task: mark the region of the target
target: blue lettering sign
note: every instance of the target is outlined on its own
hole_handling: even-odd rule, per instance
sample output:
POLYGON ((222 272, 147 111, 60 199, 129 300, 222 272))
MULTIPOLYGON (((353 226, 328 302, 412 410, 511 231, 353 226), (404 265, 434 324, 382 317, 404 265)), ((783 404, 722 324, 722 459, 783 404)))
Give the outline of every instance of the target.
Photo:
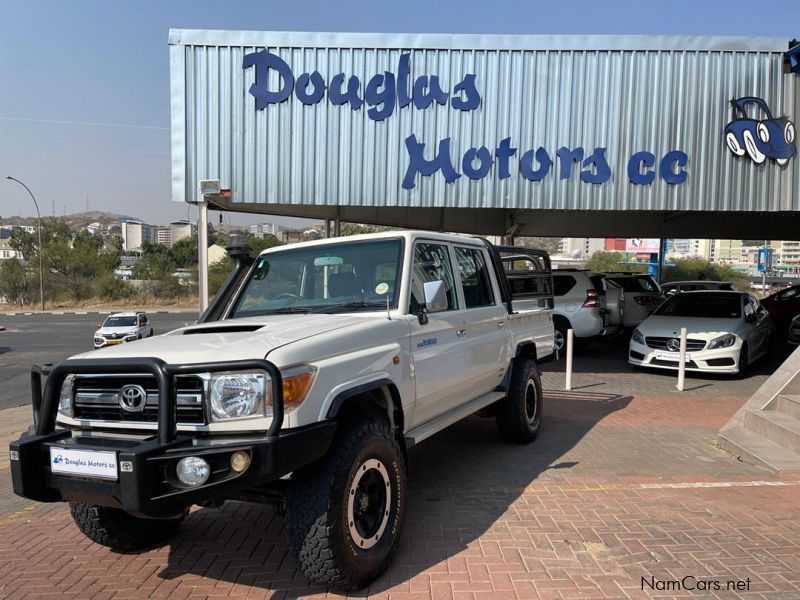
POLYGON ((483 146, 478 149, 472 148, 465 153, 462 162, 462 170, 469 178, 474 180, 481 179, 487 175, 491 169, 493 162, 492 155, 488 148, 483 146), (473 167, 473 163, 477 157, 479 164, 477 167, 473 167))
MULTIPOLYGON (((303 73, 296 77, 288 63, 279 56, 264 49, 244 56, 242 69, 254 68, 254 81, 248 91, 255 99, 256 110, 264 110, 268 105, 284 103, 294 94, 303 105, 312 106, 322 102, 326 93, 332 106, 347 106, 356 112, 366 103, 370 108, 365 112, 370 120, 379 123, 391 117, 395 111, 412 105, 416 110, 424 110, 434 105, 445 106, 462 111, 473 111, 480 107, 482 101, 475 74, 466 74, 452 89, 452 93, 446 91, 437 75, 422 74, 413 79, 410 53, 400 54, 396 72, 386 71, 372 75, 361 94, 361 82, 358 76, 336 73, 328 82, 320 72, 303 73)), ((518 152, 510 137, 504 137, 493 151, 486 146, 468 148, 459 161, 453 162, 450 137, 439 140, 437 151, 430 160, 425 158, 425 145, 413 133, 404 139, 409 161, 401 186, 407 190, 414 189, 417 175, 432 176, 439 171, 446 182, 451 183, 460 178, 462 173, 471 180, 485 179, 496 163, 498 180, 512 177, 512 159, 518 152), (455 170, 458 164, 462 172, 455 170)), ((580 181, 596 185, 611 181, 613 174, 606 155, 607 147, 595 147, 588 156, 583 146, 573 148, 562 146, 556 152, 559 162, 559 180, 571 179, 576 162, 580 165, 580 181)), ((520 176, 531 182, 542 181, 549 173, 555 161, 544 147, 523 151, 517 162, 520 176)), ((628 180, 635 185, 651 185, 656 179, 656 155, 648 151, 639 151, 630 156, 627 165, 628 180)), ((680 184, 686 181, 688 157, 682 150, 672 150, 663 156, 658 167, 658 177, 668 184, 680 184)), ((741 154, 735 134, 728 133, 727 143, 733 152, 741 154)), ((776 158, 783 167, 789 159, 782 155, 776 158)), ((743 98, 739 103, 754 102, 751 98, 743 98)))
POLYGON ((245 55, 243 62, 243 68, 245 69, 251 66, 255 66, 255 82, 249 89, 249 93, 256 98, 256 110, 262 110, 269 104, 281 103, 288 99, 291 95, 294 84, 294 78, 290 66, 278 56, 265 50, 245 55), (270 69, 274 69, 278 74, 282 83, 277 91, 273 92, 268 89, 268 78, 270 69))
POLYGON ((688 161, 688 157, 685 152, 674 150, 667 153, 663 158, 660 164, 660 175, 663 180, 670 184, 681 184, 686 180, 687 174, 683 167, 685 167, 688 161), (677 171, 674 170, 674 164, 679 167, 677 171))
POLYGON ((534 150, 529 150, 523 154, 520 160, 520 171, 525 178, 531 181, 539 181, 547 175, 552 165, 552 160, 546 150, 542 146, 536 150, 534 155, 534 150), (534 156, 541 166, 534 171, 533 165, 534 156))
POLYGON ((607 182, 611 177, 611 170, 605 157, 606 148, 595 148, 594 152, 582 162, 584 167, 590 168, 581 172, 581 180, 586 183, 599 184, 607 182))
POLYGON ((656 157, 651 152, 642 151, 632 155, 628 163, 627 170, 629 180, 633 183, 639 185, 649 185, 655 180, 655 172, 649 169, 655 165, 656 157), (644 174, 641 170, 642 166, 648 169, 644 174))
POLYGON ((437 171, 441 171, 447 183, 451 183, 460 177, 451 163, 450 150, 450 137, 440 140, 437 154, 429 161, 424 158, 425 143, 417 141, 416 136, 412 134, 405 139, 406 148, 409 154, 409 165, 403 180, 402 187, 409 190, 415 188, 415 178, 417 173, 427 176, 433 175, 437 171))

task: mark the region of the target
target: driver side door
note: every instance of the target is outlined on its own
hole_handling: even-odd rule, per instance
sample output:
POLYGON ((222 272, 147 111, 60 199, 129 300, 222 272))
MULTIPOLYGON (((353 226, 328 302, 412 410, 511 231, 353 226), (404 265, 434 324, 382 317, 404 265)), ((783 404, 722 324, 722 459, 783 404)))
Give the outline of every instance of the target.
POLYGON ((411 297, 409 311, 409 320, 416 398, 412 428, 429 421, 470 397, 466 375, 469 371, 469 346, 464 343, 464 312, 459 303, 450 244, 420 240, 415 243, 411 276, 411 297), (427 323, 421 323, 417 315, 425 307, 424 282, 444 281, 447 300, 447 309, 439 312, 426 313, 427 323))

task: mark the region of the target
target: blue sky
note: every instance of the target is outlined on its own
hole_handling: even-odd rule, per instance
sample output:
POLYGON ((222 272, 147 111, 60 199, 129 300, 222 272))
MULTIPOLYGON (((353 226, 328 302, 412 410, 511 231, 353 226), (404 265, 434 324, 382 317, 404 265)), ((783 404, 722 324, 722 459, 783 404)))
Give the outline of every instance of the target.
MULTIPOLYGON (((0 29, 0 175, 10 174, 26 182, 37 195, 43 214, 74 212, 89 208, 130 214, 158 223, 187 215, 185 208, 170 201, 169 91, 167 34, 170 28, 246 29, 265 30, 479 33, 664 34, 800 37, 800 1, 750 1, 671 0, 667 2, 574 0, 568 2, 443 0, 365 1, 296 0, 283 2, 233 0, 217 1, 61 1, 11 0, 4 4, 0 29)), ((20 186, 0 179, 0 216, 35 214, 28 197, 20 186)), ((253 218, 233 217, 233 222, 252 222, 253 218)))

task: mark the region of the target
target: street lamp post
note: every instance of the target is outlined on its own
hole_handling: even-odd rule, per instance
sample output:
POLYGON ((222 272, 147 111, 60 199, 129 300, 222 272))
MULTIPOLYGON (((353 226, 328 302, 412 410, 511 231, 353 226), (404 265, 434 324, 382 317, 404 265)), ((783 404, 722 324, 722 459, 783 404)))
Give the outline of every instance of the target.
POLYGON ((37 212, 38 234, 38 244, 40 284, 40 296, 41 308, 44 312, 45 308, 43 286, 43 251, 41 235, 41 217, 38 205, 34 195, 28 187, 28 186, 19 180, 11 176, 6 176, 6 179, 17 182, 24 187, 32 199, 37 212))

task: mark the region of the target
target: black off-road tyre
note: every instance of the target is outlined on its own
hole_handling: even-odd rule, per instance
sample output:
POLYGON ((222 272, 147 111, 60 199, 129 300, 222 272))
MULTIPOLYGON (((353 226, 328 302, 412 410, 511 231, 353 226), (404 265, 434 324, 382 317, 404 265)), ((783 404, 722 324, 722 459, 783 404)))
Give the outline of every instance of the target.
POLYGON ((367 585, 386 569, 397 547, 404 520, 406 487, 404 455, 388 422, 359 420, 342 424, 326 457, 316 463, 294 473, 288 490, 287 507, 287 522, 291 549, 306 576, 312 581, 344 590, 357 590, 367 585))
POLYGON ((120 552, 141 550, 161 545, 179 529, 186 515, 171 519, 147 519, 136 517, 120 509, 99 506, 70 501, 70 511, 74 521, 82 533, 94 542, 120 552))
POLYGON ((536 438, 541 422, 543 394, 539 369, 535 361, 530 358, 517 358, 513 365, 507 396, 496 404, 496 420, 499 432, 503 440, 510 443, 523 444, 530 443, 536 438))

